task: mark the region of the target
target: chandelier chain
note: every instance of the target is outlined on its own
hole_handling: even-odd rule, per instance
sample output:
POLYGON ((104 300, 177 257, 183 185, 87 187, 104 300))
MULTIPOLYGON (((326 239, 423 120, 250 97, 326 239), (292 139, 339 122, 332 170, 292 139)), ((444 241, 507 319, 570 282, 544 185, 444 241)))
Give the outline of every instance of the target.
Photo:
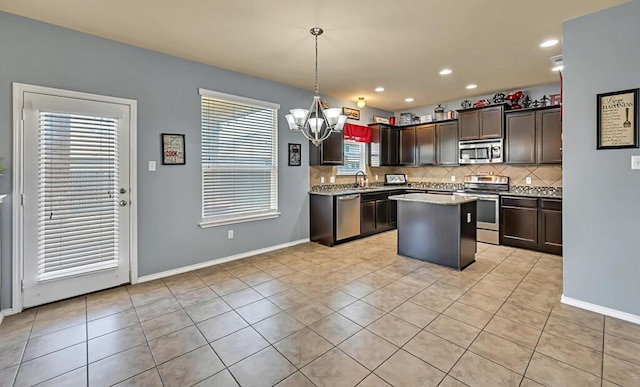
POLYGON ((315 35, 315 94, 319 96, 319 91, 318 72, 318 35, 315 35))

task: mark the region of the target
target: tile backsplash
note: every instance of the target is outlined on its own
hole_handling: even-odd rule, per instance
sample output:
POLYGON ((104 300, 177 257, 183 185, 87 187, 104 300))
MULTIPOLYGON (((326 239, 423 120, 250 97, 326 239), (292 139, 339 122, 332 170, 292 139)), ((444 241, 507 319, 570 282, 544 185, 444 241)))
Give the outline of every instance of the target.
MULTIPOLYGON (((464 176, 484 172, 509 176, 511 186, 526 186, 526 177, 531 177, 531 186, 562 187, 562 165, 538 165, 518 166, 503 164, 486 164, 484 165, 446 166, 404 167, 367 167, 366 173, 370 183, 375 183, 375 174, 379 178, 378 182, 383 182, 385 173, 403 173, 407 175, 407 180, 411 183, 425 182, 444 183, 451 183, 451 176, 455 176, 456 183, 462 183, 464 176)), ((335 184, 346 184, 354 182, 354 175, 340 176, 336 175, 338 167, 330 166, 310 166, 310 187, 321 184, 321 176, 325 178, 325 184, 329 184, 330 175, 336 177, 335 184)))

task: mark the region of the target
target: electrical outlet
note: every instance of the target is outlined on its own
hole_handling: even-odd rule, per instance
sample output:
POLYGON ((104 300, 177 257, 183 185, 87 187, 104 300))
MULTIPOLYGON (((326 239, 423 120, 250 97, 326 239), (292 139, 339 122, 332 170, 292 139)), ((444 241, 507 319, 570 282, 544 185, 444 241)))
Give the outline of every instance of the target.
POLYGON ((455 175, 451 175, 451 182, 455 182, 456 180, 456 179, 455 175))
POLYGON ((149 161, 148 167, 149 171, 156 171, 156 161, 149 161))
POLYGON ((532 184, 532 180, 531 177, 527 176, 525 179, 525 183, 528 185, 531 185, 532 184))
POLYGON ((321 184, 324 184, 325 182, 325 177, 323 176, 321 176, 320 181, 321 184))
POLYGON ((375 175, 375 181, 378 181, 378 175, 375 175))
POLYGON ((330 176, 330 183, 335 183, 335 176, 330 176))
POLYGON ((228 239, 233 239, 234 237, 234 230, 228 230, 228 239))
POLYGON ((640 169, 640 156, 631 156, 631 169, 637 170, 640 169))

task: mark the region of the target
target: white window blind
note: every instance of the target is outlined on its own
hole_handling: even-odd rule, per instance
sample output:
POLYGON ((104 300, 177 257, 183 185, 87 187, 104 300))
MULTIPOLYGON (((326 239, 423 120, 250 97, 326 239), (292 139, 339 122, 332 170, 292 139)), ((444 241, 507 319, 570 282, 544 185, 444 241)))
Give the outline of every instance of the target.
POLYGON ((365 171, 366 167, 366 143, 357 142, 350 140, 344 140, 344 164, 339 166, 337 170, 338 175, 353 175, 359 171, 365 171))
POLYGON ((224 224, 273 217, 277 215, 277 107, 271 104, 218 93, 201 91, 202 129, 202 226, 224 224))
POLYGON ((119 219, 118 194, 118 119, 40 111, 39 116, 39 146, 41 156, 38 169, 38 225, 39 229, 38 262, 38 280, 44 280, 118 266, 118 223, 119 219))

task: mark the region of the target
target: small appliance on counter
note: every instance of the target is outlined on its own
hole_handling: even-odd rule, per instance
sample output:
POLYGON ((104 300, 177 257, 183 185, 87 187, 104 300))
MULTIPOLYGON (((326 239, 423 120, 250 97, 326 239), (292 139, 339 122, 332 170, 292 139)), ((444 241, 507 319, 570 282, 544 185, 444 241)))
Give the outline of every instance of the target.
POLYGON ((406 175, 404 174, 385 174, 385 180, 384 185, 405 185, 407 184, 406 175))

